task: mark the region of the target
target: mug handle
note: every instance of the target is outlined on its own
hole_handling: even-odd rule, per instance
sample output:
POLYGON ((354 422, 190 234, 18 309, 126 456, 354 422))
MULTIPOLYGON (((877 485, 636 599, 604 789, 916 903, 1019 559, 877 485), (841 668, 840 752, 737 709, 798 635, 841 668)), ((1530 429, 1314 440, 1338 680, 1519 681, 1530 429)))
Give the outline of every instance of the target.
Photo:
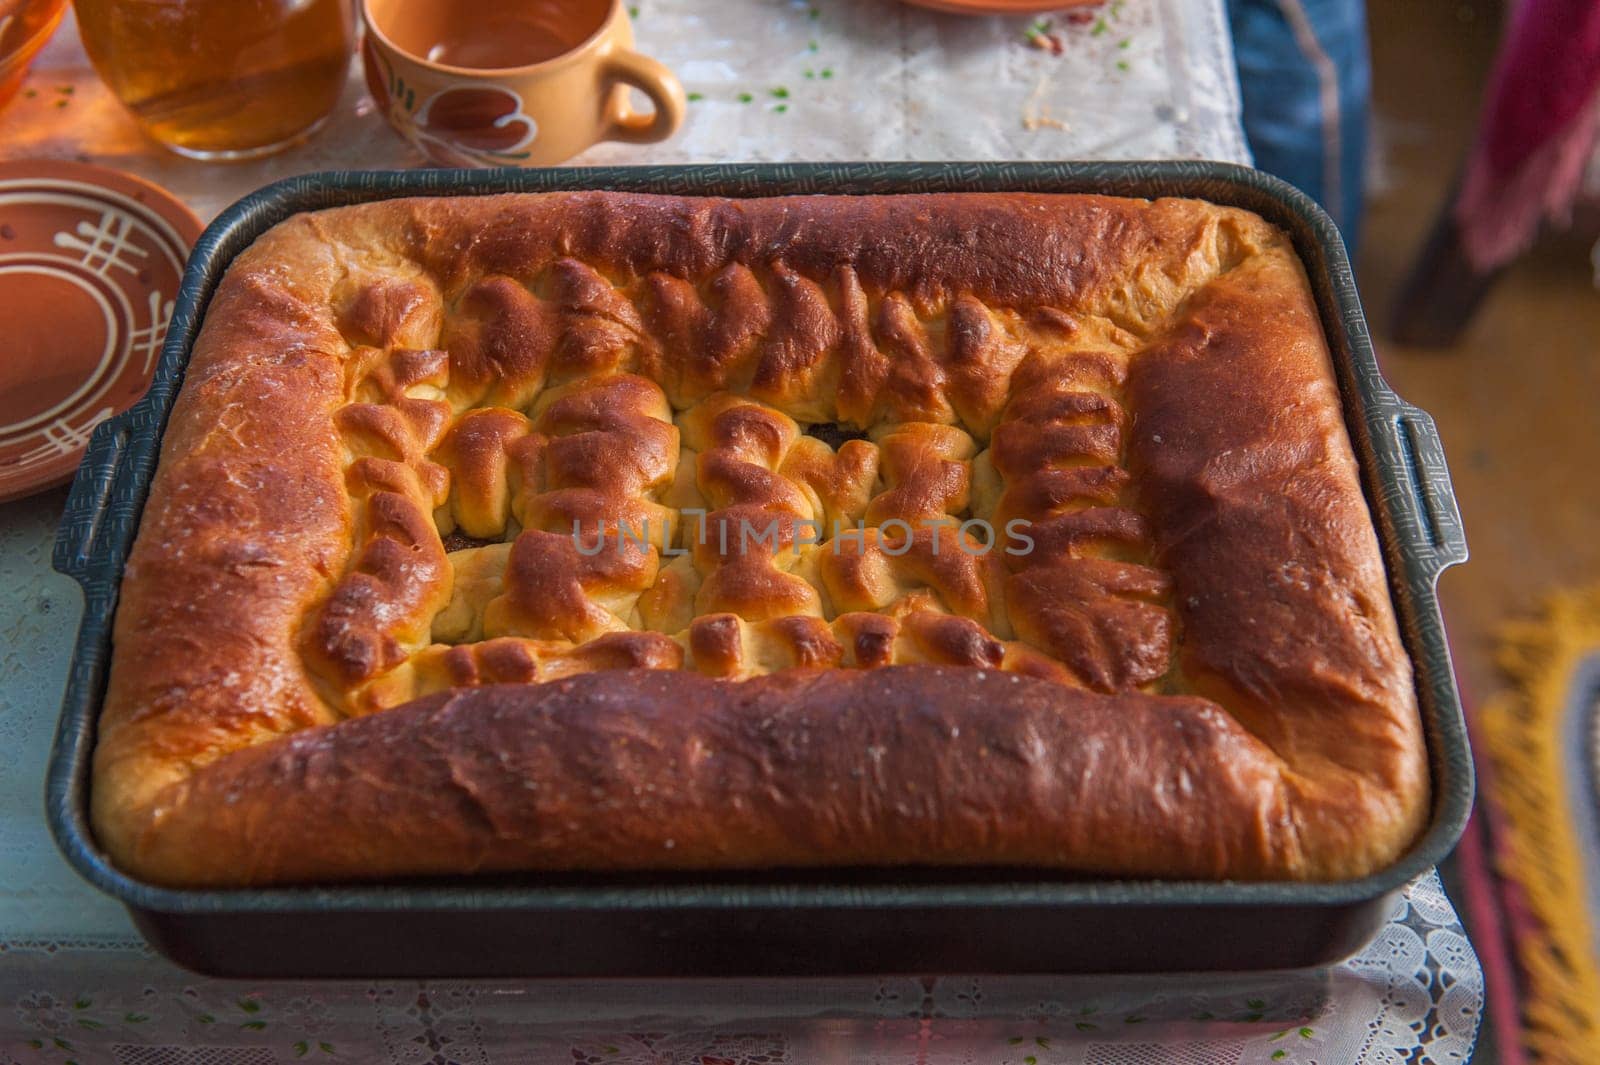
POLYGON ((663 64, 651 58, 624 48, 607 57, 607 73, 615 82, 642 90, 650 99, 654 108, 651 114, 636 113, 624 103, 620 113, 613 116, 606 134, 607 139, 635 143, 650 143, 666 139, 680 127, 685 117, 687 105, 684 89, 675 74, 663 64))

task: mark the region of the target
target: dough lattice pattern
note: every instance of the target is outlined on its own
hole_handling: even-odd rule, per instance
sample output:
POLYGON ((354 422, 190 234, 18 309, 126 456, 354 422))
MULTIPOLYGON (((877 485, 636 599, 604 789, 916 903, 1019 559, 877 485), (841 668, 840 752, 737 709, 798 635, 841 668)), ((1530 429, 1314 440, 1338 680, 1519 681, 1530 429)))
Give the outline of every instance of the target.
POLYGON ((846 278, 830 288, 789 273, 731 265, 698 286, 661 273, 616 282, 576 259, 562 259, 526 283, 499 275, 479 277, 449 299, 426 279, 365 282, 349 295, 339 324, 348 342, 346 405, 337 412, 357 537, 349 568, 311 620, 302 646, 335 705, 350 714, 382 709, 446 687, 547 680, 603 668, 685 668, 732 679, 794 667, 928 663, 1014 671, 1100 691, 1163 690, 1174 643, 1169 577, 1151 564, 1151 540, 1125 463, 1125 370, 1151 329, 1101 313, 993 308, 968 295, 937 302, 892 292, 870 300, 846 278))

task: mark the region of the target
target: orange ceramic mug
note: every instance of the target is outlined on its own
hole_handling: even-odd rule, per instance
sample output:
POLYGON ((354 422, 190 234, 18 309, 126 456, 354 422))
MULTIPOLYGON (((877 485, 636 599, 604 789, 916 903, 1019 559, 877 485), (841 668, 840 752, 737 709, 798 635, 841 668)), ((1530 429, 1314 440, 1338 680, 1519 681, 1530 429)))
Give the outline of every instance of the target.
POLYGON ((464 3, 459 0, 362 0, 366 29, 363 57, 369 89, 392 126, 436 162, 448 166, 536 166, 560 163, 601 140, 652 142, 669 137, 682 123, 686 106, 682 85, 667 67, 632 50, 632 27, 621 0, 497 0, 493 3, 464 3), (629 88, 641 89, 653 103, 653 114, 634 111, 629 102, 629 88))

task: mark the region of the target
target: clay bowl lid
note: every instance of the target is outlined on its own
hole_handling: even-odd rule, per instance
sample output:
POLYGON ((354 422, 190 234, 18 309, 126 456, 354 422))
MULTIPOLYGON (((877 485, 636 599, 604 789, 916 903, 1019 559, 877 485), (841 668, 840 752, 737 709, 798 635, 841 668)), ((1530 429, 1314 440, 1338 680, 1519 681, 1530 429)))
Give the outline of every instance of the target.
POLYGON ((125 173, 66 161, 19 160, 0 163, 0 386, 0 501, 17 498, 69 480, 95 424, 130 407, 149 388, 187 257, 202 228, 195 215, 163 189, 125 173))

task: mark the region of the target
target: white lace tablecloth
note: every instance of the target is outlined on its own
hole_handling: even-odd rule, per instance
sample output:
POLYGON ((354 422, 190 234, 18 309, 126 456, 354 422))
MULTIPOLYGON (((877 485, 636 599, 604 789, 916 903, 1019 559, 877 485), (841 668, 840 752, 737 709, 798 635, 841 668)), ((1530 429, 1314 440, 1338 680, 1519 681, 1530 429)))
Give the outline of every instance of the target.
MULTIPOLYGON (((56 854, 41 813, 44 767, 81 604, 76 587, 49 569, 50 543, 65 491, 0 506, 0 1062, 253 1065, 304 1061, 616 1063, 982 1063, 986 1065, 1218 1065, 1466 1062, 1482 1008, 1482 973, 1450 905, 1431 874, 1410 887, 1380 937, 1357 958, 1329 971, 1260 977, 1065 978, 959 977, 627 982, 257 982, 208 980, 175 968, 143 946, 122 909, 79 881, 56 854)), ((821 159, 1246 158, 1221 0, 1115 0, 1079 24, 1055 17, 1061 56, 1026 44, 1027 19, 964 20, 867 0, 638 0, 639 46, 677 68, 693 98, 688 124, 674 141, 646 148, 602 144, 578 163, 821 159)), ((421 162, 369 112, 357 73, 329 126, 307 145, 264 162, 229 166, 198 165, 161 153, 142 138, 89 71, 70 18, 37 65, 25 92, 0 117, 0 157, 75 157, 137 172, 173 189, 207 219, 238 196, 282 175, 326 168, 411 166, 421 162)))
MULTIPOLYGON (((1221 0, 1112 0, 1086 21, 1049 20, 1063 47, 1060 56, 1030 45, 1025 35, 1034 19, 942 16, 886 0, 635 0, 637 47, 677 70, 692 101, 684 128, 666 143, 642 146, 602 143, 574 160, 579 164, 968 159, 1135 159, 1186 158, 1249 161, 1238 118, 1238 92, 1221 0)), ((255 163, 200 165, 152 148, 89 68, 70 17, 38 60, 25 91, 0 114, 0 156, 77 158, 139 173, 174 191, 207 220, 238 197, 284 175, 327 169, 408 167, 423 160, 373 113, 356 62, 343 100, 322 131, 302 147, 255 163)))

